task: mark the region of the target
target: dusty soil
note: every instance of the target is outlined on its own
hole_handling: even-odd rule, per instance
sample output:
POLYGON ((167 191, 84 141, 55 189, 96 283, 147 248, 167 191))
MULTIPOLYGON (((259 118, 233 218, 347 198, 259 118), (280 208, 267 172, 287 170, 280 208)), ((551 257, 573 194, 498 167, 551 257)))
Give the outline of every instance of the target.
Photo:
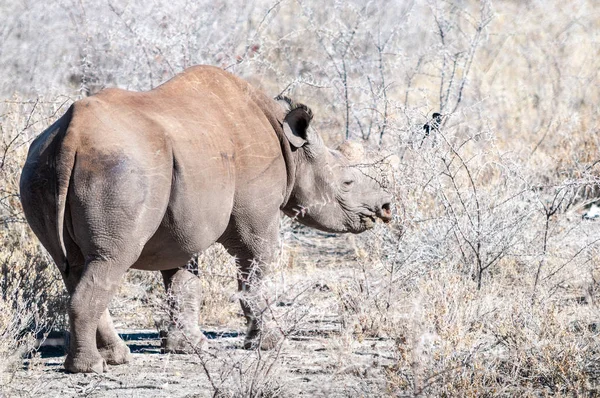
MULTIPOLYGON (((69 374, 64 372, 62 365, 64 359, 62 347, 45 347, 36 357, 24 360, 22 369, 16 372, 12 383, 14 396, 77 397, 212 397, 215 392, 203 366, 204 362, 217 388, 221 385, 222 396, 245 396, 252 383, 253 375, 260 355, 264 365, 269 366, 274 362, 271 372, 265 377, 262 371, 254 378, 259 390, 268 381, 269 386, 264 387, 264 396, 273 396, 277 390, 281 396, 333 397, 378 396, 385 392, 385 367, 393 364, 394 360, 390 353, 393 341, 384 339, 365 339, 360 343, 354 341, 347 350, 341 350, 339 341, 340 335, 333 332, 324 333, 315 328, 311 336, 296 336, 285 342, 279 352, 260 353, 241 349, 243 336, 238 330, 207 330, 206 334, 211 339, 208 353, 186 355, 160 354, 160 337, 155 330, 127 330, 122 334, 133 354, 133 360, 130 364, 110 367, 106 374, 69 374)), ((323 325, 330 330, 331 325, 323 325)))
MULTIPOLYGON (((159 318, 162 286, 156 286, 160 278, 152 273, 142 273, 129 278, 111 304, 110 310, 117 328, 133 354, 133 361, 127 365, 111 366, 105 374, 65 374, 62 364, 65 358, 63 340, 47 341, 37 354, 23 360, 22 367, 16 370, 10 384, 9 396, 36 397, 212 397, 219 390, 218 397, 361 397, 386 395, 386 369, 396 363, 393 339, 382 337, 373 338, 357 336, 340 315, 334 285, 352 279, 352 270, 338 249, 337 256, 329 257, 344 262, 345 267, 299 267, 285 277, 294 304, 286 302, 278 308, 291 314, 282 318, 296 326, 278 350, 263 352, 242 350, 244 334, 243 318, 236 298, 226 299, 219 304, 223 317, 219 326, 201 326, 209 341, 209 351, 192 354, 162 354, 160 348, 161 342, 157 328, 152 329, 159 318), (303 292, 298 299, 297 291, 303 292)), ((235 282, 223 288, 223 297, 235 294, 235 282)), ((304 256, 310 255, 311 248, 306 242, 303 246, 304 256)), ((323 252, 324 246, 314 249, 323 252)))

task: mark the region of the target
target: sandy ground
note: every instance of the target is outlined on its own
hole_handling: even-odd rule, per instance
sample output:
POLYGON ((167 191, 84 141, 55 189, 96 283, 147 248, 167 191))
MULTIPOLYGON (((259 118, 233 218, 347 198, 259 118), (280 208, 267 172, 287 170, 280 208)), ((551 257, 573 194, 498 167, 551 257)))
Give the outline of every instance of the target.
POLYGON ((215 391, 204 369, 203 362, 217 388, 221 385, 222 396, 246 396, 254 378, 259 391, 267 380, 271 386, 262 390, 265 396, 278 396, 272 392, 279 391, 279 396, 342 397, 381 396, 385 391, 385 367, 393 364, 394 360, 390 353, 393 341, 384 339, 365 339, 360 343, 353 341, 346 351, 340 348, 337 333, 320 333, 316 329, 312 336, 296 336, 285 342, 279 353, 248 351, 241 349, 243 336, 238 330, 205 331, 210 340, 209 353, 188 355, 160 354, 160 337, 155 330, 129 330, 122 333, 133 354, 133 361, 126 365, 110 366, 108 372, 101 374, 69 374, 64 372, 62 365, 64 358, 62 347, 44 348, 36 357, 24 360, 23 367, 15 373, 11 385, 16 388, 10 392, 12 396, 77 397, 212 397, 215 391), (262 371, 252 378, 258 363, 260 369, 267 368, 276 360, 267 377, 262 371))
POLYGON ((54 341, 52 346, 45 346, 32 358, 24 359, 21 368, 17 369, 10 383, 9 396, 24 397, 234 397, 368 397, 385 396, 387 391, 385 371, 397 362, 393 338, 357 338, 343 321, 335 309, 335 293, 321 283, 351 278, 352 271, 347 268, 328 268, 296 273, 289 283, 297 287, 301 284, 314 287, 290 307, 285 306, 279 309, 306 314, 298 328, 284 342, 279 350, 264 352, 242 350, 244 334, 243 318, 236 299, 229 303, 237 314, 227 317, 223 326, 201 326, 209 341, 208 352, 186 355, 161 353, 161 341, 157 329, 150 329, 157 318, 154 307, 147 300, 159 299, 155 293, 146 293, 147 284, 125 284, 123 291, 111 302, 111 313, 117 328, 133 354, 133 361, 127 365, 111 366, 105 374, 66 374, 62 365, 65 359, 62 339, 54 341))

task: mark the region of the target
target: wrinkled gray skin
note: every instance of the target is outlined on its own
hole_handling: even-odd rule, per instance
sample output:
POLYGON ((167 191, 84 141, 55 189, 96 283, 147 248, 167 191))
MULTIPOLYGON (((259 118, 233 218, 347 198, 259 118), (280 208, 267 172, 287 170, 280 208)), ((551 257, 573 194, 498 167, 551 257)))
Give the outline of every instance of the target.
MULTIPOLYGON (((125 272, 130 268, 162 271, 166 287, 177 297, 187 312, 179 318, 179 333, 173 330, 167 341, 167 351, 179 351, 188 341, 203 347, 207 343, 198 326, 198 279, 180 268, 194 254, 219 241, 236 260, 240 268, 238 289, 248 292, 262 272, 250 272, 253 262, 260 265, 271 261, 277 241, 280 210, 304 224, 326 231, 359 233, 372 227, 377 217, 387 221, 391 219, 390 198, 375 181, 349 165, 349 161, 339 152, 328 149, 309 125, 312 115, 308 108, 285 99, 273 100, 234 75, 214 67, 198 66, 187 70, 156 89, 141 93, 110 89, 74 103, 67 113, 40 135, 31 145, 20 183, 22 204, 27 220, 60 269, 70 296, 69 313, 71 336, 65 367, 69 372, 103 372, 108 364, 121 364, 130 361, 129 349, 115 331, 107 307, 125 272)), ((242 306, 249 325, 245 345, 248 349, 259 342, 264 349, 272 346, 278 337, 264 327, 260 313, 242 299, 242 306)))

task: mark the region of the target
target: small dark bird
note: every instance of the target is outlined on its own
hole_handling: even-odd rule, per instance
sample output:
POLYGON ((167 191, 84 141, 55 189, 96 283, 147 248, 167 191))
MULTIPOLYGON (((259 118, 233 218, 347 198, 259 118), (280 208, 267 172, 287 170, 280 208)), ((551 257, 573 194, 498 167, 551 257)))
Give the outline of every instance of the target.
POLYGON ((441 114, 436 112, 432 114, 432 118, 429 122, 422 126, 425 132, 425 133, 420 145, 421 147, 424 141, 429 135, 431 131, 434 131, 438 129, 440 125, 442 120, 442 116, 441 114))
POLYGON ((431 120, 423 125, 423 130, 425 130, 425 134, 424 134, 420 144, 419 147, 420 149, 423 145, 423 142, 425 142, 425 138, 427 138, 432 130, 434 131, 437 130, 442 122, 442 115, 436 112, 432 115, 431 116, 431 120))
POLYGON ((442 115, 439 113, 434 113, 433 112, 431 121, 423 126, 423 128, 425 131, 425 136, 426 138, 429 134, 432 129, 433 130, 437 129, 441 123, 442 115))

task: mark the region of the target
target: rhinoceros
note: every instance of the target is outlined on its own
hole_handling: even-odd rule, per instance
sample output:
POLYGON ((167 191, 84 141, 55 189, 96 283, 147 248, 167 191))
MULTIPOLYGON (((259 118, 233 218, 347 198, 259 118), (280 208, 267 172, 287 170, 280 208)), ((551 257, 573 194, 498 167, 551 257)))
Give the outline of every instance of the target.
MULTIPOLYGON (((59 268, 69 294, 70 344, 64 366, 69 372, 104 372, 109 364, 123 364, 131 359, 130 351, 114 329, 107 307, 124 274, 130 268, 162 272, 166 288, 184 296, 191 294, 194 276, 180 267, 193 255, 219 241, 235 259, 239 268, 238 286, 242 292, 252 289, 253 281, 261 277, 261 265, 272 261, 278 237, 280 211, 303 224, 325 231, 360 233, 372 227, 378 219, 388 222, 392 219, 391 196, 372 178, 355 168, 341 152, 329 149, 310 125, 313 115, 309 108, 286 97, 270 98, 244 80, 215 66, 197 66, 186 70, 156 88, 146 92, 106 89, 93 96, 76 101, 65 114, 36 138, 31 145, 20 181, 21 200, 26 219, 59 268), (259 272, 251 271, 257 263, 259 272)), ((257 310, 241 300, 248 327, 244 348, 254 348, 268 334, 257 310)), ((187 300, 192 308, 186 338, 201 342, 204 338, 198 326, 197 305, 187 300)), ((176 350, 181 343, 175 334, 168 346, 176 350)))

